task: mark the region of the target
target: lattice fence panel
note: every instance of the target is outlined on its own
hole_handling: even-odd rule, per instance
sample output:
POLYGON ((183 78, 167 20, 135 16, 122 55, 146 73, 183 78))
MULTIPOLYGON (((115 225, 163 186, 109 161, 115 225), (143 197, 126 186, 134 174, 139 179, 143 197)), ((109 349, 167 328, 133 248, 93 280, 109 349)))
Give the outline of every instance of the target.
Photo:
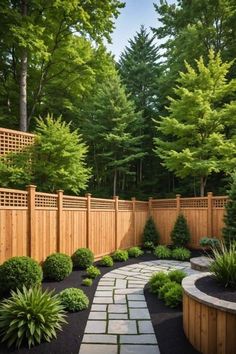
POLYGON ((118 208, 120 211, 125 210, 133 210, 133 205, 132 201, 123 201, 119 200, 118 208))
POLYGON ((20 207, 27 208, 28 202, 28 193, 25 191, 2 189, 0 189, 0 207, 12 207, 16 208, 20 207))
POLYGON ((63 208, 68 209, 86 209, 87 207, 87 198, 82 197, 64 196, 63 199, 63 208))
POLYGON ((56 195, 38 192, 35 195, 35 207, 38 208, 57 208, 57 204, 58 196, 56 195))
POLYGON ((229 199, 228 197, 213 197, 212 200, 212 204, 213 208, 224 208, 226 205, 229 199))
POLYGON ((136 201, 135 204, 135 210, 138 211, 148 211, 148 202, 144 202, 136 201))
POLYGON ((180 201, 180 207, 183 208, 207 208, 208 206, 208 198, 206 197, 202 197, 204 198, 181 198, 180 201))
POLYGON ((173 209, 177 207, 176 200, 177 199, 161 199, 159 200, 152 200, 152 209, 173 209))
POLYGON ((25 147, 33 144, 34 142, 35 136, 34 134, 19 132, 21 131, 16 131, 8 129, 0 128, 0 155, 4 155, 11 152, 16 152, 20 151, 25 148, 25 147))
POLYGON ((111 200, 101 199, 95 198, 91 198, 91 210, 101 209, 104 210, 115 210, 115 201, 111 200))

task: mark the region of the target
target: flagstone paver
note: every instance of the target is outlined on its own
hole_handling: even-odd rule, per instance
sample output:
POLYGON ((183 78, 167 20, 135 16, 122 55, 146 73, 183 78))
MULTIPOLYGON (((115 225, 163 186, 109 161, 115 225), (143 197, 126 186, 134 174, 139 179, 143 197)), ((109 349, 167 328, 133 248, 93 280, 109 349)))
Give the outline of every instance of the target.
POLYGON ((79 354, 94 354, 98 353, 109 354, 158 354, 160 353, 144 294, 143 288, 153 273, 161 271, 167 272, 176 269, 183 269, 188 275, 200 272, 190 269, 190 263, 186 262, 158 260, 155 260, 126 266, 113 270, 102 277, 99 282, 93 302, 80 349, 79 354))

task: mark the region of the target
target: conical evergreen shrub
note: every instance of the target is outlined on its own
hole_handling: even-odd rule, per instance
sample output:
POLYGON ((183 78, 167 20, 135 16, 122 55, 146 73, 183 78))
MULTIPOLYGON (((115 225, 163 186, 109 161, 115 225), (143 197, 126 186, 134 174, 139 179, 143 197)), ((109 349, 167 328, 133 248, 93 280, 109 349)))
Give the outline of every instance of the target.
POLYGON ((224 219, 225 226, 222 231, 223 235, 226 245, 228 245, 233 242, 236 242, 236 174, 235 174, 231 185, 231 189, 230 189, 228 194, 229 196, 229 200, 225 208, 226 212, 224 219))
POLYGON ((143 235, 143 245, 147 242, 152 242, 154 246, 155 245, 157 244, 160 238, 159 232, 158 231, 155 225, 154 221, 152 217, 150 217, 147 221, 144 228, 143 235))
POLYGON ((173 229, 171 233, 171 238, 173 242, 174 246, 179 247, 185 247, 190 240, 190 232, 187 223, 187 221, 183 214, 181 214, 178 216, 173 229))

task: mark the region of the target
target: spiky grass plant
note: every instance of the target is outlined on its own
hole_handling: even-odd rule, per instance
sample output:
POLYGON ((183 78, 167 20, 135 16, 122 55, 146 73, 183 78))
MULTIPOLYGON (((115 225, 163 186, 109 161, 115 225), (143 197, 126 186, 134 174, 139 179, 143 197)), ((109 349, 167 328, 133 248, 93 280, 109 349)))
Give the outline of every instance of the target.
POLYGON ((27 343, 29 348, 38 344, 45 340, 49 342, 54 338, 56 338, 56 330, 62 330, 62 324, 66 323, 64 307, 62 306, 58 297, 53 291, 42 291, 41 287, 36 287, 28 289, 24 286, 22 290, 11 291, 11 297, 2 301, 0 305, 0 335, 2 338, 2 342, 7 342, 8 347, 15 345, 18 349, 23 343, 27 343))
POLYGON ((230 287, 231 288, 236 289, 236 243, 231 243, 227 248, 225 244, 221 243, 220 242, 220 247, 212 249, 213 253, 213 262, 211 265, 210 270, 213 274, 216 279, 223 285, 226 287, 230 287))

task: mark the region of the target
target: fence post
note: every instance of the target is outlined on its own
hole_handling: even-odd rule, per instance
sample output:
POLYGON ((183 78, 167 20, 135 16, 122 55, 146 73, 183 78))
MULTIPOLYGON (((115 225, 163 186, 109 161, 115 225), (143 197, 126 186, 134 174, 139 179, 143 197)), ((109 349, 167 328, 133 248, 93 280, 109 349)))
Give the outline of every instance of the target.
POLYGON ((208 200, 207 218, 207 236, 212 236, 212 198, 213 194, 212 192, 208 192, 207 196, 208 200))
POLYGON ((180 194, 176 194, 176 206, 177 218, 180 213, 181 209, 180 203, 180 199, 181 195, 180 194))
POLYGON ((28 255, 33 258, 37 260, 36 253, 36 249, 35 230, 36 226, 35 225, 35 198, 36 186, 34 185, 29 185, 27 186, 28 196, 28 255))
POLYGON ((92 194, 88 193, 85 195, 87 198, 87 228, 86 243, 86 247, 89 248, 90 248, 90 221, 91 205, 91 195, 92 194))
POLYGON ((62 252, 64 251, 63 236, 63 192, 65 191, 61 190, 57 190, 58 199, 57 200, 58 213, 57 216, 57 248, 58 252, 62 252))
POLYGON ((135 247, 137 243, 136 226, 136 199, 137 198, 133 197, 130 199, 132 200, 133 212, 133 225, 134 241, 134 245, 135 247))
POLYGON ((151 197, 149 197, 148 203, 149 213, 149 217, 153 216, 152 215, 152 202, 153 198, 151 197))
POLYGON ((115 250, 119 249, 118 248, 118 220, 119 204, 119 198, 118 196, 114 196, 113 198, 115 201, 115 250))

